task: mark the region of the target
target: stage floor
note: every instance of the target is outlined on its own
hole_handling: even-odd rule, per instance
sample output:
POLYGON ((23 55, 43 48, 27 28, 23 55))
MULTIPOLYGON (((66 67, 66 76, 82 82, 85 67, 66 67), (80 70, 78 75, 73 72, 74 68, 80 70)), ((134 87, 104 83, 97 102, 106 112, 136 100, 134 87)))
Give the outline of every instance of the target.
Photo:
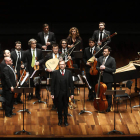
MULTIPOLYGON (((61 125, 63 126, 58 126, 58 116, 56 110, 51 110, 52 106, 52 100, 50 97, 48 101, 48 105, 43 103, 36 103, 34 104, 32 103, 38 100, 35 97, 30 101, 26 99, 26 107, 31 113, 24 112, 24 130, 29 132, 32 134, 30 135, 23 133, 15 136, 15 132, 23 130, 23 112, 16 112, 23 109, 23 104, 14 105, 15 109, 12 111, 17 114, 11 118, 5 117, 3 119, 3 112, 4 111, 0 110, 0 137, 46 137, 50 138, 57 137, 62 138, 67 137, 121 137, 125 137, 140 136, 140 109, 136 108, 132 109, 132 114, 128 100, 127 105, 127 110, 125 103, 119 104, 118 112, 115 112, 115 129, 123 133, 123 135, 115 133, 107 134, 114 129, 114 106, 110 112, 100 113, 94 109, 93 101, 87 101, 88 95, 88 90, 86 87, 85 100, 85 110, 92 112, 92 114, 88 113, 84 113, 80 115, 79 114, 84 108, 83 103, 84 105, 84 88, 80 88, 80 92, 81 93, 77 94, 77 89, 75 89, 75 99, 80 101, 76 101, 76 109, 69 109, 67 112, 73 116, 68 116, 68 121, 69 125, 67 126, 61 125)), ((137 97, 131 99, 131 106, 138 105, 139 103, 139 98, 137 97)), ((47 95, 47 91, 43 88, 43 98, 41 92, 41 100, 46 102, 47 95)), ((135 94, 134 91, 135 81, 132 79, 133 83, 131 92, 131 94, 135 94)), ((139 88, 139 81, 138 86, 139 88)))

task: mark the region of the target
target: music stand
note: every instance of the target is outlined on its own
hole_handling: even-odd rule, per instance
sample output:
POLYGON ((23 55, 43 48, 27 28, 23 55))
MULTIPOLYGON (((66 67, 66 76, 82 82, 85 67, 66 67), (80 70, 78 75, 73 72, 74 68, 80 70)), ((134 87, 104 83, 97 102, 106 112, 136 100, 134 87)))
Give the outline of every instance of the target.
MULTIPOLYGON (((31 78, 39 76, 40 77, 42 72, 44 71, 42 70, 36 70, 38 71, 34 71, 34 72, 30 78, 31 78)), ((32 103, 34 104, 38 102, 39 103, 45 103, 46 105, 46 102, 39 100, 34 102, 32 103)), ((40 86, 40 81, 39 84, 40 86)))
MULTIPOLYGON (((116 102, 116 95, 120 95, 125 94, 125 90, 106 90, 105 95, 114 95, 114 99, 116 102)), ((107 133, 109 134, 113 132, 114 133, 119 132, 120 134, 124 134, 121 132, 116 130, 115 127, 115 104, 114 107, 114 129, 111 131, 107 133)))
POLYGON ((77 58, 83 58, 83 52, 81 51, 73 51, 74 57, 77 58))
POLYGON ((52 52, 52 50, 42 50, 43 59, 46 55, 47 55, 47 54, 52 52))
POLYGON ((31 133, 27 131, 24 130, 24 95, 27 93, 33 92, 33 88, 26 87, 23 87, 19 88, 14 88, 14 92, 19 93, 23 93, 23 130, 15 132, 15 136, 16 135, 20 133, 26 133, 30 135, 31 133))
MULTIPOLYGON (((30 109, 26 109, 26 93, 25 96, 25 107, 24 112, 26 112, 30 114, 32 113, 28 110, 30 109)), ((23 87, 27 86, 24 82, 23 85, 22 84, 20 88, 23 87)), ((30 84, 30 80, 29 76, 26 78, 29 78, 29 86, 30 84)), ((20 111, 16 111, 18 112, 22 112, 24 110, 18 110, 20 111)), ((24 98, 24 97, 23 96, 23 98, 24 98)))

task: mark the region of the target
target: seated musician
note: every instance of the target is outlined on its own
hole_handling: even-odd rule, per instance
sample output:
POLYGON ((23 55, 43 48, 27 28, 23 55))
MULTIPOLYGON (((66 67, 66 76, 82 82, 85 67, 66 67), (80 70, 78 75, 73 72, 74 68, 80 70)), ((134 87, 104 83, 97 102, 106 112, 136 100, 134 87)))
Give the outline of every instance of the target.
MULTIPOLYGON (((89 92, 88 96, 88 100, 94 100, 94 99, 96 96, 96 94, 94 90, 95 90, 95 86, 97 82, 98 78, 98 74, 96 75, 92 75, 94 74, 90 73, 90 69, 91 69, 93 64, 95 64, 93 63, 95 62, 91 63, 87 61, 92 57, 93 57, 94 53, 99 51, 100 49, 100 48, 95 46, 95 42, 93 38, 90 38, 89 41, 89 47, 85 48, 83 58, 83 62, 84 60, 86 74, 87 80, 89 83, 89 85, 93 88, 91 89, 88 88, 89 92)), ((99 54, 98 54, 94 57, 96 57, 96 59, 101 55, 99 54)), ((96 67, 95 68, 96 70, 96 67)))
MULTIPOLYGON (((68 47, 68 43, 67 39, 62 39, 60 42, 60 52, 62 53, 66 53, 67 52, 69 48, 68 47)), ((67 65, 68 60, 72 60, 72 64, 75 59, 74 55, 73 54, 73 50, 71 53, 71 50, 68 52, 72 54, 68 55, 66 55, 63 59, 65 62, 67 67, 69 67, 69 65, 67 65)), ((78 68, 78 65, 76 64, 71 65, 75 68, 78 68)), ((71 69, 71 66, 70 67, 71 69)))
MULTIPOLYGON (((105 83, 107 86, 107 90, 112 90, 112 84, 114 79, 113 78, 113 72, 117 71, 116 70, 116 63, 114 58, 110 56, 110 54, 111 48, 109 46, 105 46, 103 50, 103 56, 99 57, 97 61, 97 67, 95 67, 99 70, 97 71, 102 71, 102 73, 101 82, 105 83)), ((110 110, 112 103, 112 95, 106 95, 106 98, 108 102, 108 107, 106 111, 106 112, 110 112, 110 110)))
MULTIPOLYGON (((17 80, 19 81, 21 75, 20 72, 21 69, 24 69, 24 66, 26 62, 26 59, 24 51, 21 50, 21 42, 20 41, 16 41, 15 44, 15 50, 11 52, 11 57, 13 62, 13 66, 15 70, 15 72, 17 76, 18 79, 17 80), (23 63, 21 63, 22 60, 23 63)), ((15 100, 15 104, 22 103, 23 103, 21 100, 21 93, 18 93, 17 99, 16 97, 15 100)))
POLYGON ((17 114, 12 112, 13 107, 14 95, 14 87, 16 87, 16 75, 14 70, 12 66, 12 59, 9 57, 5 57, 4 60, 6 65, 3 70, 1 78, 3 93, 5 94, 3 95, 5 99, 5 113, 6 117, 12 117, 12 115, 16 115, 17 114))
MULTIPOLYGON (((30 76, 32 75, 36 68, 36 66, 39 66, 39 69, 44 61, 43 59, 42 50, 37 48, 36 49, 36 45, 37 41, 34 39, 30 39, 28 42, 28 44, 30 47, 31 48, 25 51, 25 55, 27 62, 28 63, 24 65, 26 65, 26 71, 29 72, 30 76)), ((30 78, 30 86, 33 87, 34 87, 35 84, 35 93, 37 99, 39 100, 41 99, 40 96, 40 85, 38 84, 36 84, 33 82, 33 78, 30 78)), ((33 97, 33 93, 30 93, 28 98, 30 101, 33 97)))

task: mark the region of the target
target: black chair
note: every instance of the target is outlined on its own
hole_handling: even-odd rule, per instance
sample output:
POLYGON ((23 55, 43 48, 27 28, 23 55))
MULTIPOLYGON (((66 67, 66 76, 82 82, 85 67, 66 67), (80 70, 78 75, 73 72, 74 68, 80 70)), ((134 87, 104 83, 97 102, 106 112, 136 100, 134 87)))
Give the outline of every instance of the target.
POLYGON ((3 118, 4 116, 4 111, 5 113, 3 106, 4 108, 5 99, 6 98, 2 97, 3 92, 0 88, 0 101, 2 104, 2 108, 1 106, 0 110, 3 110, 3 118))
POLYGON ((126 83, 126 86, 124 87, 128 88, 129 92, 128 90, 129 93, 126 93, 122 95, 116 95, 117 109, 118 112, 118 105, 122 103, 124 101, 126 101, 126 110, 127 108, 127 100, 129 100, 130 102, 130 106, 131 108, 131 96, 130 98, 132 84, 133 82, 130 80, 129 79, 126 83))

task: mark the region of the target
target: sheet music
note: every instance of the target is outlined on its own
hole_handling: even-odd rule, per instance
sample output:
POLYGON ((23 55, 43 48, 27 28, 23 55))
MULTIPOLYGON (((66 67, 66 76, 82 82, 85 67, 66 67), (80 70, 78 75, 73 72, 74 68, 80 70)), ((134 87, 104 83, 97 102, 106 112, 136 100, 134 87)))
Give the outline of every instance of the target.
POLYGON ((20 84, 21 87, 29 75, 28 71, 27 73, 26 71, 26 75, 20 84))

